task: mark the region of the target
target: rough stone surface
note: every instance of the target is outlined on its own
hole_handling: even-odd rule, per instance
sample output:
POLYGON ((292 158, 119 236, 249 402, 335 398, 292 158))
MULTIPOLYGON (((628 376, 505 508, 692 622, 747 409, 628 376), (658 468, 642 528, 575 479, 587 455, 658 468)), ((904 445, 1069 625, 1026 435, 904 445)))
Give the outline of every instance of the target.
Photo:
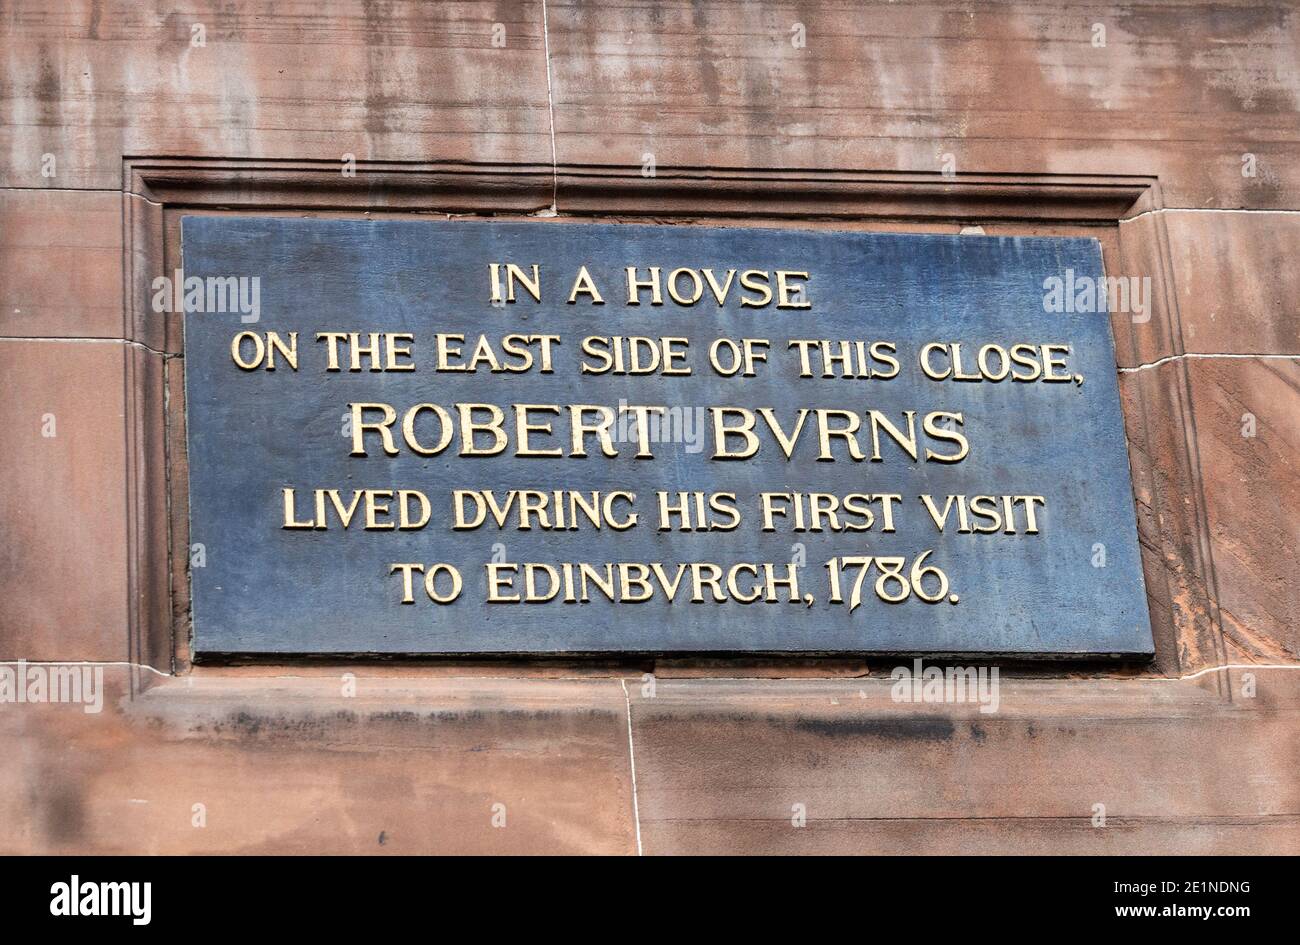
POLYGON ((660 683, 654 698, 632 702, 643 844, 646 853, 691 852, 978 853, 1225 852, 1245 843, 1258 852, 1294 852, 1300 820, 1293 814, 1300 786, 1286 768, 1297 761, 1293 740, 1277 752, 1294 726, 1297 673, 1262 672, 1257 699, 1224 700, 1192 682, 1003 680, 998 713, 982 714, 977 708, 895 703, 887 680, 767 682, 660 683))
POLYGON ((359 672, 356 697, 344 698, 342 675, 181 681, 130 680, 124 670, 108 670, 105 709, 96 715, 66 704, 8 707, 0 715, 0 744, 22 760, 0 772, 0 849, 6 852, 187 853, 535 853, 539 854, 636 852, 624 697, 619 681, 387 681, 359 672))
POLYGON ((24 341, 0 338, 0 432, 0 518, 4 534, 0 554, 0 659, 126 660, 127 589, 126 480, 123 382, 126 347, 122 342, 24 341))
MULTIPOLYGON (((201 1, 184 9, 165 0, 15 0, 0 13, 0 658, 103 662, 109 693, 98 715, 68 705, 0 706, 0 852, 495 852, 1300 853, 1300 670, 1300 638, 1300 324, 1296 256, 1300 235, 1300 14, 1292 3, 1114 2, 1087 11, 1061 2, 765 5, 547 2, 498 3, 201 1), (1120 669, 1004 667, 1002 709, 893 703, 884 666, 851 660, 205 666, 189 665, 186 516, 166 513, 184 496, 183 349, 178 320, 155 317, 141 299, 150 279, 177 264, 160 204, 122 192, 124 158, 243 159, 339 166, 348 152, 362 161, 528 163, 531 177, 504 213, 526 214, 574 192, 559 164, 906 172, 1007 175, 1132 175, 1150 189, 1119 225, 1093 220, 1110 274, 1153 278, 1150 319, 1112 315, 1156 661, 1120 669), (54 414, 57 437, 41 437, 44 414, 54 414), (358 676, 356 697, 341 694, 347 672, 358 676)), ((947 232, 984 220, 839 218, 800 225, 947 232)), ((1001 216, 985 232, 1075 236, 1046 221, 1001 216)), ((709 208, 672 205, 692 223, 709 208)), ((791 225, 737 214, 731 223, 791 225)))
POLYGON ((1241 673, 1218 680, 1004 679, 999 713, 982 715, 976 707, 894 703, 889 679, 793 680, 660 680, 650 696, 640 678, 572 679, 443 678, 357 667, 356 696, 345 697, 341 675, 322 669, 164 679, 109 668, 103 712, 87 715, 78 706, 28 706, 0 713, 0 745, 15 762, 0 769, 0 851, 120 853, 634 853, 850 853, 1294 852, 1300 835, 1294 727, 1300 699, 1296 673, 1259 670, 1255 698, 1241 698, 1241 673))
POLYGON ((950 155, 958 172, 1038 172, 1159 175, 1167 207, 1294 207, 1300 192, 1300 90, 1300 15, 1286 2, 1210 8, 1206 3, 1110 4, 1085 13, 1066 4, 807 4, 759 7, 678 2, 604 6, 581 3, 548 4, 558 154, 561 162, 642 164, 651 154, 657 167, 692 165, 940 170, 950 155), (1244 154, 1254 154, 1254 177, 1243 176, 1244 154))
POLYGON ((1300 658, 1300 498, 1300 359, 1247 358, 1243 359, 1194 359, 1188 365, 1213 558, 1213 579, 1223 628, 1231 658, 1255 661, 1293 661, 1300 658))
POLYGON ((1202 353, 1283 353, 1300 356, 1300 267, 1295 264, 1300 245, 1300 213, 1215 213, 1170 211, 1161 215, 1167 231, 1184 351, 1202 353))
POLYGON ((0 337, 79 337, 110 338, 123 336, 121 196, 115 193, 0 189, 0 337))
POLYGON ((549 118, 540 3, 365 3, 355 0, 323 8, 311 1, 243 0, 235 3, 203 2, 183 7, 164 0, 51 4, 38 0, 8 4, 0 28, 0 96, 7 117, 0 129, 0 187, 106 188, 120 187, 122 156, 130 154, 316 159, 342 163, 346 153, 358 159, 417 160, 433 157, 493 161, 550 160, 549 118), (44 154, 55 157, 55 176, 42 177, 44 154), (493 46, 494 25, 500 24, 505 46, 493 46))

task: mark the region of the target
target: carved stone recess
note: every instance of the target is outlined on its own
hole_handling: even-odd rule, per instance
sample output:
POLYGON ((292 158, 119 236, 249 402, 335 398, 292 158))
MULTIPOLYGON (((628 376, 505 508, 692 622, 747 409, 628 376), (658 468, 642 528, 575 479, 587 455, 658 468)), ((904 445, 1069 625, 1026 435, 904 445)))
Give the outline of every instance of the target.
MULTIPOLYGON (((128 330, 164 363, 164 371, 137 374, 149 384, 131 403, 140 443, 165 444, 165 461, 132 465, 132 650, 150 665, 171 673, 191 670, 188 574, 188 529, 183 389, 183 346, 179 314, 160 316, 148 311, 150 281, 180 266, 179 219, 183 213, 235 213, 379 215, 484 215, 521 218, 559 216, 561 221, 631 217, 673 222, 824 224, 864 229, 947 229, 957 224, 987 224, 998 234, 1091 235, 1102 240, 1110 268, 1120 221, 1162 207, 1158 180, 1137 176, 986 175, 698 168, 660 168, 653 177, 642 176, 640 167, 357 161, 350 176, 334 161, 259 161, 143 156, 124 159, 124 257, 128 330)), ((1145 570, 1157 649, 1156 661, 1136 672, 1174 674, 1212 665, 1223 651, 1220 619, 1209 593, 1208 529, 1203 502, 1183 503, 1178 496, 1202 494, 1189 403, 1177 373, 1142 379, 1143 394, 1131 389, 1124 402, 1139 509, 1139 538, 1148 553, 1145 570)), ((1158 308, 1149 326, 1113 320, 1120 363, 1148 350, 1136 333, 1163 339, 1173 354, 1182 350, 1176 318, 1158 308)), ((1137 227, 1126 233, 1118 264, 1140 257, 1158 260, 1152 273, 1157 297, 1171 295, 1162 227, 1137 227)), ((1056 665, 1025 668, 1027 672, 1051 677, 1097 667, 1056 665)), ((828 673, 862 671, 837 659, 824 667, 828 673)), ((514 669, 525 676, 537 668, 520 662, 514 669)))
POLYGON ((554 209, 561 213, 711 216, 840 217, 955 220, 1028 220, 1059 223, 1110 223, 1161 206, 1157 180, 1151 177, 1118 176, 906 173, 889 171, 741 170, 722 168, 659 168, 652 177, 643 175, 639 166, 503 164, 448 162, 411 163, 356 161, 348 175, 337 161, 247 161, 215 159, 127 157, 123 177, 125 189, 159 204, 299 210, 357 209, 435 213, 526 213, 554 209))

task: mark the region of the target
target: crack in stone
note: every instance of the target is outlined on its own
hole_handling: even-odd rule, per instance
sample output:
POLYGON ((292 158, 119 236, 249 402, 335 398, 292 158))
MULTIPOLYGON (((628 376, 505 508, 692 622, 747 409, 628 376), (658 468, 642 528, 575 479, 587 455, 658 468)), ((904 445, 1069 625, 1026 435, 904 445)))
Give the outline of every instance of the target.
POLYGON ((1121 366, 1117 368, 1119 373, 1133 373, 1186 359, 1255 359, 1288 360, 1300 361, 1300 354, 1276 353, 1209 353, 1190 352, 1162 357, 1152 362, 1129 367, 1121 366))

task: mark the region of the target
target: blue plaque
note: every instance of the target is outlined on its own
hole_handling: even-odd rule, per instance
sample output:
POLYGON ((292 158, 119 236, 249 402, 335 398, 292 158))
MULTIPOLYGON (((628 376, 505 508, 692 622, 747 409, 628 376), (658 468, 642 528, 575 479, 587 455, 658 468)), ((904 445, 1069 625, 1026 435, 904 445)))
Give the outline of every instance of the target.
POLYGON ((1152 654, 1125 438, 1098 243, 1092 239, 1015 238, 552 222, 382 221, 194 216, 183 219, 183 272, 176 273, 176 300, 183 300, 194 642, 198 654, 329 654, 845 653, 1090 658, 1152 654))

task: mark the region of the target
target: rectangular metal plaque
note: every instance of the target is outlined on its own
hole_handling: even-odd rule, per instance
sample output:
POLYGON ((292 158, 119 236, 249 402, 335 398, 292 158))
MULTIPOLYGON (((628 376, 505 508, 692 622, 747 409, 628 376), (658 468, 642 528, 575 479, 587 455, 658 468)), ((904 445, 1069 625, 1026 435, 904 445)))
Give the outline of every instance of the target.
POLYGON ((194 649, 208 653, 874 653, 1103 657, 1152 653, 1115 364, 1097 241, 670 226, 201 217, 183 219, 183 268, 163 301, 184 305, 194 649))

